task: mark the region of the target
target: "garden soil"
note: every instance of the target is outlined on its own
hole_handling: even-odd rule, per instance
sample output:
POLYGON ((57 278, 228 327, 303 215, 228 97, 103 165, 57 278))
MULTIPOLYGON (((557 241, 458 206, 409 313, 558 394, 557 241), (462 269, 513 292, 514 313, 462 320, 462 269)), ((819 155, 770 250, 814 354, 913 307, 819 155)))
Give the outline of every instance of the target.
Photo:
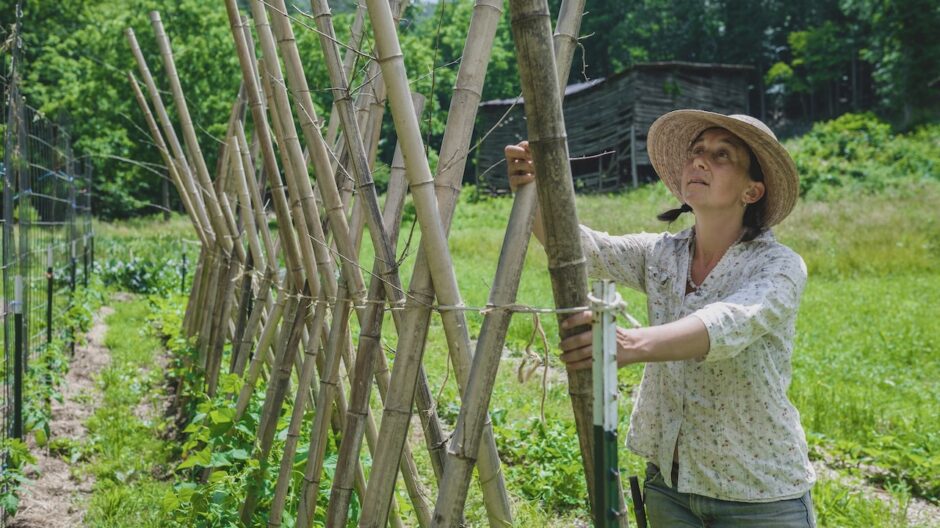
MULTIPOLYGON (((34 438, 29 439, 31 451, 36 454, 37 462, 33 467, 27 469, 27 477, 31 480, 22 496, 18 511, 9 526, 13 528, 60 528, 82 526, 87 501, 93 489, 93 477, 68 460, 51 453, 45 448, 36 448, 34 438)), ((105 345, 105 337, 107 332, 106 317, 115 310, 105 305, 96 315, 85 344, 76 347, 67 376, 61 385, 62 403, 53 401, 50 439, 65 438, 73 440, 75 445, 87 444, 87 432, 83 423, 95 412, 93 402, 98 401, 99 391, 95 385, 95 377, 110 363, 110 352, 105 345)))

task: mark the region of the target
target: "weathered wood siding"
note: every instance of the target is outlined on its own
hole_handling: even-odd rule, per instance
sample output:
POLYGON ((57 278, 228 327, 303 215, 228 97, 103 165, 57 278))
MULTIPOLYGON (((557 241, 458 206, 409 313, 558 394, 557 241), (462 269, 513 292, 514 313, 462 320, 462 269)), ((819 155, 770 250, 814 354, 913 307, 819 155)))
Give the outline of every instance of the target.
POLYGON ((635 87, 634 112, 637 135, 637 165, 649 166, 649 160, 646 149, 646 136, 651 125, 658 117, 675 109, 686 108, 706 110, 724 114, 748 113, 748 70, 739 70, 675 67, 648 67, 641 65, 627 73, 631 84, 635 87))
MULTIPOLYGON (((631 183, 631 125, 636 135, 636 163, 640 181, 654 177, 646 152, 646 134, 653 121, 661 115, 677 108, 695 108, 724 113, 747 113, 749 68, 740 66, 702 65, 687 63, 651 63, 641 65, 593 85, 575 88, 565 97, 564 112, 575 187, 582 192, 609 191, 631 183)), ((494 101, 481 103, 476 133, 477 140, 482 142, 477 150, 475 176, 478 183, 494 192, 509 190, 503 155, 503 146, 524 140, 526 131, 524 113, 521 101, 494 101)))

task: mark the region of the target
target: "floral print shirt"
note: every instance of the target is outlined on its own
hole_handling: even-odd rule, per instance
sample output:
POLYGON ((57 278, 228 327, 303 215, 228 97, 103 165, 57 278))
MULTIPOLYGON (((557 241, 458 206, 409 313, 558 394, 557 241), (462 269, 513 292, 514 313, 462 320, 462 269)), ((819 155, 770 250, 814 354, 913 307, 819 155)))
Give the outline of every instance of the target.
POLYGON ((816 481, 799 415, 788 399, 796 316, 807 273, 801 256, 776 241, 770 229, 750 241, 732 245, 696 291, 685 294, 693 229, 674 234, 637 234, 613 236, 581 226, 581 238, 590 277, 608 279, 646 293, 650 325, 660 325, 691 315, 701 319, 709 333, 710 349, 704 359, 646 364, 631 418, 626 447, 662 468, 667 485, 677 485, 678 491, 733 501, 766 502, 801 497, 816 481), (670 469, 675 461, 679 463, 678 483, 673 483, 670 469))

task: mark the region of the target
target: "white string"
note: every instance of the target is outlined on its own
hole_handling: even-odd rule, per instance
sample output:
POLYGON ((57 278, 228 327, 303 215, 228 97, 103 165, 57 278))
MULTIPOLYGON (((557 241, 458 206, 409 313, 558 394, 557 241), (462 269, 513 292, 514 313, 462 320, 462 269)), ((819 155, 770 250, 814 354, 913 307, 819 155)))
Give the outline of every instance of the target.
POLYGON ((592 303, 593 311, 601 313, 611 312, 617 315, 621 315, 635 328, 639 328, 643 326, 640 322, 635 319, 627 310, 628 306, 619 292, 615 292, 615 298, 611 303, 607 303, 603 300, 593 296, 592 294, 588 294, 588 300, 592 303))
MULTIPOLYGON (((328 307, 333 305, 338 301, 349 302, 355 309, 363 309, 370 305, 384 305, 386 311, 402 311, 408 308, 407 303, 408 299, 426 309, 440 312, 452 311, 473 312, 486 316, 490 312, 502 310, 517 313, 540 314, 574 314, 592 310, 598 313, 612 312, 625 318, 633 327, 638 328, 644 326, 627 311, 628 305, 617 291, 613 302, 608 304, 588 293, 588 300, 592 306, 583 306, 561 308, 557 307, 540 307, 518 303, 498 304, 488 304, 484 306, 473 306, 464 304, 454 305, 443 305, 426 303, 406 293, 407 298, 396 302, 385 300, 308 296, 294 290, 288 290, 285 286, 278 285, 274 287, 278 293, 297 300, 308 299, 313 309, 322 304, 328 307)), ((233 280, 240 280, 248 276, 258 280, 263 279, 264 273, 261 269, 242 270, 233 280)))

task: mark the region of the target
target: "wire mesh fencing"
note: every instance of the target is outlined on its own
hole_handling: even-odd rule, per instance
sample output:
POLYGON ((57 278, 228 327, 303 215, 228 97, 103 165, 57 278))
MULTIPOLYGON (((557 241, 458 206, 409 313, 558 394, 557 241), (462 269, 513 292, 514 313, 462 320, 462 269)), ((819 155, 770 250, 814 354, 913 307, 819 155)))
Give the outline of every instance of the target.
MULTIPOLYGON (((2 276, 3 356, 0 397, 3 448, 0 452, 0 467, 5 474, 11 465, 8 438, 22 439, 30 427, 28 412, 31 404, 25 385, 30 380, 42 380, 46 377, 40 360, 43 351, 52 346, 66 346, 74 352, 74 340, 65 322, 77 286, 87 282, 93 264, 92 195, 92 165, 74 156, 71 137, 65 128, 25 103, 16 84, 15 62, 3 84, 5 123, 0 179, 2 183, 2 276)), ((6 524, 8 511, 0 507, 0 527, 6 524)), ((10 486, 4 478, 0 486, 10 486)), ((0 489, 0 494, 6 494, 9 489, 0 489)))

